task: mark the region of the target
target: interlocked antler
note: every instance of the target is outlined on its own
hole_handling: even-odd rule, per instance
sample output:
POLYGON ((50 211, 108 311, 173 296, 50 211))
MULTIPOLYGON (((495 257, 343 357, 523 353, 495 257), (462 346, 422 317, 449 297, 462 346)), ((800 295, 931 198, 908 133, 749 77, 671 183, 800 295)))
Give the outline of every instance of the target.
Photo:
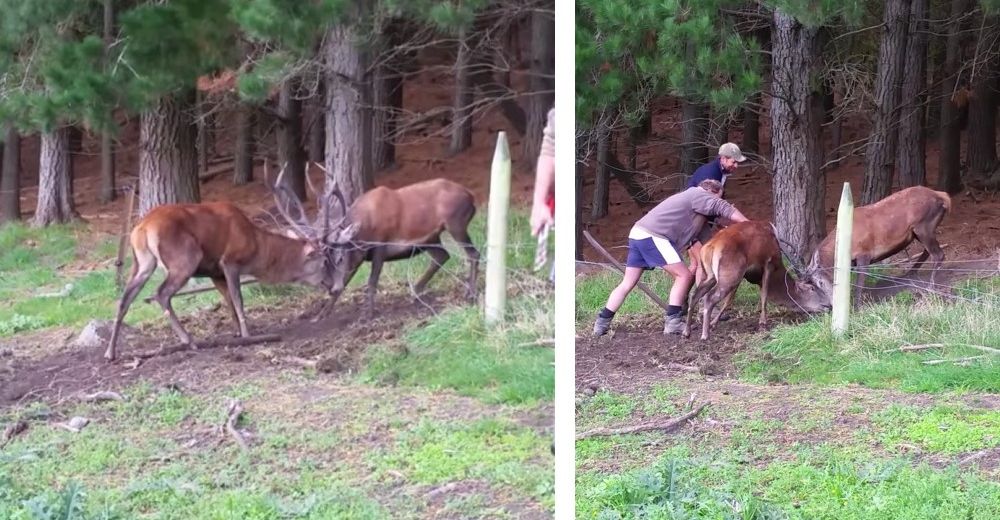
POLYGON ((309 231, 310 227, 305 221, 305 212, 301 202, 297 196, 288 189, 288 187, 283 185, 281 181, 288 163, 285 163, 282 167, 273 188, 269 181, 269 175, 268 162, 266 159, 264 165, 265 186, 268 186, 275 199, 276 205, 279 211, 291 227, 301 238, 308 239, 314 238, 314 234, 309 231), (289 213, 288 206, 294 206, 298 217, 294 216, 289 213))
POLYGON ((791 253, 792 249, 788 243, 783 239, 781 237, 776 227, 773 223, 770 223, 781 252, 788 260, 790 266, 795 273, 797 277, 802 278, 806 275, 806 271, 800 258, 792 254, 791 253))
MULTIPOLYGON (((348 217, 349 208, 341 191, 335 184, 330 192, 321 198, 317 195, 317 200, 321 201, 319 213, 315 227, 322 230, 321 238, 325 241, 329 240, 329 235, 331 231, 340 229, 348 217), (332 215, 332 206, 333 198, 336 198, 340 203, 343 212, 341 217, 334 226, 330 226, 330 219, 332 215)), ((318 163, 315 163, 325 174, 328 173, 326 169, 318 163)), ((312 188, 315 194, 315 189, 312 188)))

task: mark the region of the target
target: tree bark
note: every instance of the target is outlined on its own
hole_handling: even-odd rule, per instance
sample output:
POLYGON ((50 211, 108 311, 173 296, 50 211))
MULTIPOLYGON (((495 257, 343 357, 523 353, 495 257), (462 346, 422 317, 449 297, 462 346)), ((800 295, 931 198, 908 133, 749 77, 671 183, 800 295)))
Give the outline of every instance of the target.
POLYGON ((775 223, 782 238, 788 242, 799 259, 805 258, 825 233, 824 205, 825 175, 821 169, 820 121, 816 107, 822 105, 817 92, 813 91, 808 78, 815 76, 818 60, 818 29, 805 26, 779 9, 775 9, 773 40, 773 92, 771 111, 771 139, 773 150, 773 200, 775 223))
POLYGON ((682 175, 677 189, 683 189, 691 175, 696 169, 708 160, 709 156, 707 145, 709 128, 708 109, 706 105, 682 99, 682 140, 680 154, 680 168, 682 175))
POLYGON ((743 138, 740 147, 744 154, 748 153, 753 154, 759 153, 759 132, 760 122, 758 110, 761 101, 761 97, 760 93, 754 93, 751 97, 748 104, 743 107, 743 138))
POLYGON ((203 172, 208 171, 208 165, 212 155, 211 151, 213 147, 213 139, 212 132, 214 115, 212 116, 205 100, 205 96, 199 91, 196 100, 196 131, 198 171, 203 172))
POLYGON ((908 24, 904 62, 903 81, 901 88, 901 103, 898 147, 896 157, 897 170, 899 174, 899 183, 902 188, 923 185, 926 179, 926 141, 925 122, 927 46, 927 26, 928 0, 913 0, 908 24))
POLYGON ((156 206, 173 203, 196 202, 200 201, 196 155, 195 130, 191 115, 193 92, 189 90, 183 93, 163 97, 140 116, 139 169, 139 215, 143 216, 156 206))
POLYGON ((941 123, 939 136, 940 144, 938 189, 953 195, 962 190, 960 174, 960 111, 953 98, 958 77, 960 62, 960 41, 961 19, 965 9, 966 0, 953 0, 951 15, 948 23, 944 70, 944 78, 941 84, 941 123))
POLYGON ((317 82, 317 89, 315 94, 308 104, 309 117, 308 128, 308 154, 310 162, 323 163, 325 158, 325 88, 323 79, 321 77, 317 82))
POLYGON ((530 74, 529 79, 530 96, 527 101, 527 138, 522 140, 522 157, 525 162, 533 163, 540 153, 542 132, 546 122, 546 117, 554 102, 554 68, 555 64, 554 47, 554 22, 551 11, 536 10, 531 15, 532 28, 530 74))
POLYGON ((471 72, 470 68, 471 62, 470 58, 473 53, 474 38, 470 36, 469 31, 464 30, 460 32, 455 64, 455 81, 452 116, 451 139, 449 150, 449 154, 457 154, 465 150, 471 145, 472 133, 471 107, 473 99, 473 91, 470 79, 471 72))
MULTIPOLYGON (((328 194, 335 186, 340 189, 349 205, 373 185, 371 170, 371 138, 370 81, 366 74, 369 59, 361 48, 355 46, 355 32, 349 25, 336 25, 329 29, 324 50, 327 72, 326 82, 328 89, 326 124, 326 153, 325 164, 328 176, 325 189, 328 194)), ((365 8, 365 1, 359 0, 355 5, 358 10, 365 8)))
POLYGON ((597 153, 596 176, 591 216, 593 222, 608 215, 609 195, 611 172, 611 168, 609 159, 611 155, 610 150, 611 132, 605 123, 601 122, 596 126, 597 138, 597 153))
MULTIPOLYGON (((975 70, 972 85, 972 95, 969 101, 967 143, 967 157, 968 172, 978 174, 990 172, 996 167, 997 158, 996 147, 997 78, 998 74, 998 56, 993 53, 995 49, 984 50, 994 38, 987 38, 980 42, 981 51, 986 54, 975 57, 982 63, 975 70)), ((996 34, 998 22, 997 15, 985 16, 982 34, 996 34)))
POLYGON ((242 185, 249 184, 253 179, 255 108, 246 102, 239 102, 237 107, 236 122, 236 138, 234 146, 234 174, 233 181, 234 185, 242 185))
MULTIPOLYGON (((103 203, 109 203, 115 199, 115 161, 113 148, 114 144, 110 132, 101 132, 101 179, 99 199, 103 203)), ((113 0, 104 0, 103 11, 103 30, 104 52, 103 56, 105 67, 108 66, 108 52, 113 42, 114 14, 113 0)), ((109 114, 109 119, 113 121, 113 114, 109 114)))
POLYGON ((2 170, 0 170, 0 223, 16 221, 20 220, 20 175, 21 171, 20 158, 20 136, 12 124, 6 124, 4 130, 2 170))
MULTIPOLYGON (((477 45, 471 57, 472 65, 469 76, 472 86, 478 89, 482 98, 489 99, 499 99, 501 112, 517 133, 523 136, 526 135, 527 125, 527 115, 518 102, 512 97, 510 88, 497 79, 493 71, 497 50, 490 45, 477 45)), ((488 28, 484 17, 480 17, 475 26, 475 31, 484 31, 488 28)), ((525 48, 522 41, 528 41, 526 37, 522 36, 521 49, 525 48)), ((522 23, 527 29, 531 29, 530 23, 522 23)), ((529 18, 524 19, 530 22, 529 18)))
POLYGON ((39 170, 39 182, 37 207, 31 224, 36 227, 42 227, 57 223, 65 223, 80 218, 73 207, 72 196, 71 162, 69 150, 69 127, 64 127, 41 134, 39 170))
POLYGON ((292 78, 283 83, 280 89, 277 111, 277 123, 278 159, 279 169, 284 168, 282 183, 294 192, 302 201, 306 201, 305 166, 305 153, 302 147, 301 114, 301 102, 296 96, 298 81, 292 78))
POLYGON ((900 87, 903 75, 905 45, 909 18, 910 0, 889 0, 885 3, 883 32, 880 45, 877 78, 875 86, 875 103, 872 130, 867 143, 865 180, 861 200, 862 205, 872 204, 888 196, 891 192, 897 136, 898 107, 900 98, 900 87))

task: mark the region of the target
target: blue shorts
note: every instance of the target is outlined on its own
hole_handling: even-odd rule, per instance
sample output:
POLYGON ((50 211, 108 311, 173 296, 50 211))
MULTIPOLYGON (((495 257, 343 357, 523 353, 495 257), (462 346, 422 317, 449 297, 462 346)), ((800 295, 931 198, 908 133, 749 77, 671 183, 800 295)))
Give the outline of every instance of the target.
POLYGON ((680 258, 670 241, 661 238, 649 236, 642 238, 632 238, 631 236, 642 236, 633 232, 629 239, 629 248, 626 263, 626 267, 635 267, 647 270, 661 268, 667 265, 681 262, 680 258))

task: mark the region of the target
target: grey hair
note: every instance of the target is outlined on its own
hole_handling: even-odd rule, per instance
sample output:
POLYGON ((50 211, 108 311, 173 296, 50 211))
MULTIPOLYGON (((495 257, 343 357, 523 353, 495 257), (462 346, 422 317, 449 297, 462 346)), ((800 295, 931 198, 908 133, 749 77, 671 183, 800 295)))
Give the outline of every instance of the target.
POLYGON ((718 194, 722 192, 723 188, 722 184, 718 181, 712 179, 708 179, 699 183, 698 186, 699 187, 706 190, 711 192, 714 194, 718 194))

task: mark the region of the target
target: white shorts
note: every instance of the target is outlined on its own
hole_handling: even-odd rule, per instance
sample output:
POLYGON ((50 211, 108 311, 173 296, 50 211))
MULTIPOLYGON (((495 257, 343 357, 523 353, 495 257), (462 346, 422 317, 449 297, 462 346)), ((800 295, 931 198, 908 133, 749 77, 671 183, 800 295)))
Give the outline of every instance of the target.
MULTIPOLYGON (((651 242, 667 264, 672 264, 681 262, 681 258, 669 240, 654 236, 639 227, 633 227, 630 231, 628 238, 631 240, 640 241, 651 242)), ((633 243, 639 249, 642 250, 642 243, 633 243)), ((629 246, 633 245, 631 241, 629 246)))

